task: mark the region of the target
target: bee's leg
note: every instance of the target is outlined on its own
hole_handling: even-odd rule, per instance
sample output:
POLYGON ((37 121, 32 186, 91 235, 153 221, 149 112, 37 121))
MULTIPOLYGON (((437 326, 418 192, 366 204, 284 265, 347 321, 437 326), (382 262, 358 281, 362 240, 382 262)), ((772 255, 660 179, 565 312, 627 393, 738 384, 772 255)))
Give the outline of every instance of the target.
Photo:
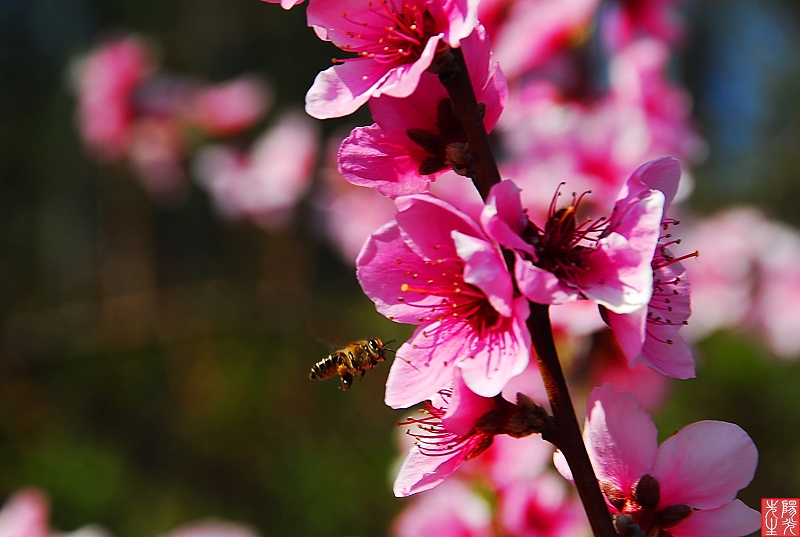
POLYGON ((352 384, 353 380, 353 376, 349 373, 345 373, 345 374, 341 376, 341 384, 340 389, 344 390, 342 391, 347 391, 352 384))
POLYGON ((359 380, 363 379, 364 376, 366 372, 367 371, 363 369, 360 371, 360 375, 359 380))

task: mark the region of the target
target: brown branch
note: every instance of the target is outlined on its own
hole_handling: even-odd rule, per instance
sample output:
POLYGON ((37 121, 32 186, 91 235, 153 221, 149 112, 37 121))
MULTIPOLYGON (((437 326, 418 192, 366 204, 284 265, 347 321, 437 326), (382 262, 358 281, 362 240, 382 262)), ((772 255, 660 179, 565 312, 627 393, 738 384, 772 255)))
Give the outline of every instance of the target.
POLYGON ((452 101, 465 133, 472 160, 468 165, 469 174, 483 199, 486 200, 490 190, 493 185, 500 182, 501 178, 488 138, 483 121, 483 115, 479 108, 461 48, 451 49, 445 60, 435 67, 440 80, 446 89, 452 101))
MULTIPOLYGON (((531 303, 531 314, 527 322, 532 338, 533 346, 552 407, 555 427, 543 432, 543 437, 561 450, 571 469, 575 483, 595 537, 618 537, 587 453, 554 344, 548 306, 531 303)), ((451 50, 432 66, 450 96, 465 133, 472 161, 468 163, 468 173, 483 199, 487 199, 491 187, 500 182, 501 177, 491 148, 461 48, 451 50)))
POLYGON ((545 439, 554 444, 563 454, 571 470, 575 484, 595 536, 600 537, 617 537, 609 512, 587 453, 554 343, 549 315, 549 306, 531 302, 531 312, 527 324, 531 334, 533 347, 549 398, 556 423, 556 430, 545 439))

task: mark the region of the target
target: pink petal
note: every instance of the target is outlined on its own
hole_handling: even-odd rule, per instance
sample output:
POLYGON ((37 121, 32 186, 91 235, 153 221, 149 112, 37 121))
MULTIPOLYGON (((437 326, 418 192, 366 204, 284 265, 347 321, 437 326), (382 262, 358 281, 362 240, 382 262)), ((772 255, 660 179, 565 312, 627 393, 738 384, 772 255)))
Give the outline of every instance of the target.
POLYGON ((531 301, 541 304, 562 304, 578 298, 578 292, 566 289, 555 274, 535 266, 532 262, 522 258, 519 254, 515 254, 515 276, 520 292, 531 301))
POLYGON ((460 46, 460 41, 470 35, 478 23, 478 6, 481 0, 451 0, 446 2, 428 2, 427 6, 437 21, 447 20, 445 35, 445 40, 450 46, 455 48, 460 46))
POLYGON ((392 221, 373 234, 366 242, 356 261, 356 275, 365 293, 375 303, 377 311, 396 322, 414 324, 429 322, 432 308, 440 304, 441 298, 435 295, 403 291, 405 285, 417 285, 422 288, 426 287, 428 281, 434 282, 429 287, 435 290, 443 285, 441 271, 437 266, 425 263, 415 252, 410 249, 396 222, 392 221))
POLYGON ((417 87, 421 77, 430 66, 434 58, 437 46, 443 36, 439 35, 430 37, 418 60, 413 63, 400 65, 395 67, 391 70, 386 78, 369 97, 378 97, 385 95, 402 98, 407 97, 412 94, 417 87))
POLYGON ((502 325, 479 338, 475 339, 473 344, 458 362, 465 382, 474 393, 485 397, 491 397, 500 393, 511 378, 522 373, 528 365, 530 358, 531 338, 525 323, 529 313, 529 307, 526 299, 521 297, 513 301, 514 316, 503 320, 502 325))
POLYGON ((761 516, 759 512, 748 507, 738 499, 715 509, 695 511, 684 521, 668 530, 675 537, 741 537, 757 531, 761 524, 761 516))
POLYGON ((467 452, 463 450, 454 451, 446 455, 431 456, 422 454, 415 445, 410 451, 403 463, 395 481, 393 488, 394 496, 403 497, 431 489, 441 483, 455 471, 466 459, 467 452))
POLYGON ((615 390, 612 385, 606 384, 591 391, 587 406, 587 414, 584 437, 588 453, 599 479, 610 481, 628 494, 635 481, 650 472, 658 450, 656 426, 650 416, 639 405, 635 397, 628 392, 615 390))
POLYGON ((648 188, 660 190, 665 195, 664 210, 665 214, 674 199, 677 192, 681 175, 681 166, 680 161, 670 156, 660 158, 650 161, 641 166, 632 174, 631 179, 639 182, 644 188, 648 188))
POLYGON ((486 232, 493 240, 510 249, 523 251, 533 255, 533 247, 522 239, 520 235, 528 225, 528 219, 523 209, 520 196, 521 190, 511 181, 502 181, 492 188, 480 217, 482 226, 486 232))
POLYGON ((399 197, 396 201, 398 209, 397 220, 398 224, 409 241, 409 246, 419 255, 425 259, 434 261, 443 258, 454 257, 456 253, 454 243, 451 235, 451 231, 457 231, 470 236, 481 238, 486 237, 476 223, 451 205, 430 195, 421 194, 399 197))
POLYGON ((749 436, 737 425, 716 421, 702 421, 690 424, 664 442, 659 449, 652 473, 659 481, 661 489, 661 501, 662 505, 683 504, 700 509, 713 509, 733 500, 738 492, 752 481, 758 461, 758 451, 749 436))
POLYGON ((628 206, 618 205, 619 209, 612 218, 610 224, 613 231, 606 237, 600 240, 600 248, 594 251, 589 259, 591 267, 577 283, 586 296, 616 313, 631 313, 647 305, 653 293, 653 277, 651 263, 659 236, 664 197, 660 191, 652 190, 646 195, 628 206))
POLYGON ((410 129, 421 129, 436 133, 438 129, 436 122, 438 106, 441 100, 449 97, 444 87, 439 81, 437 75, 425 72, 421 75, 417 90, 410 95, 404 98, 391 97, 386 95, 370 100, 369 107, 374 121, 384 129, 389 137, 409 140, 406 133, 410 129))
POLYGON ((372 94, 384 81, 388 76, 390 66, 367 60, 362 62, 360 58, 342 64, 338 64, 318 73, 311 88, 307 92, 305 102, 305 110, 311 116, 317 119, 325 119, 339 117, 353 113, 362 105, 367 102, 372 94))
POLYGON ((648 322, 647 329, 647 337, 638 361, 644 364, 658 372, 671 378, 686 379, 695 377, 695 362, 691 349, 679 332, 680 325, 655 325, 648 322))
POLYGON ((510 274, 499 250, 492 244, 484 240, 461 233, 453 230, 452 237, 459 257, 465 262, 464 271, 464 281, 475 286, 483 292, 494 309, 504 317, 510 317, 512 313, 513 287, 510 274))
POLYGON ((445 429, 459 436, 467 436, 471 431, 479 418, 496 407, 493 398, 482 397, 471 391, 464 382, 460 371, 457 367, 454 373, 453 390, 447 406, 447 410, 442 420, 445 429))
POLYGON ((5 503, 0 511, 0 534, 4 537, 49 537, 49 507, 47 499, 39 490, 28 488, 17 492, 5 503))
POLYGON ((390 370, 386 385, 385 400, 386 405, 395 408, 406 408, 425 400, 432 399, 439 390, 452 386, 453 382, 454 367, 458 357, 464 354, 465 342, 472 338, 469 328, 463 324, 454 325, 436 322, 419 327, 408 341, 398 349, 390 370))
POLYGON ((647 307, 643 307, 629 314, 619 314, 609 311, 606 312, 606 317, 615 337, 631 367, 635 365, 636 361, 640 354, 645 341, 645 334, 647 314, 647 307))
POLYGON ((353 130, 348 138, 343 141, 339 150, 338 159, 340 173, 352 184, 373 188, 387 197, 394 198, 403 195, 426 192, 433 176, 420 176, 418 172, 419 164, 428 156, 425 151, 412 143, 401 145, 397 140, 386 135, 385 131, 377 125, 366 127, 360 127, 353 130))

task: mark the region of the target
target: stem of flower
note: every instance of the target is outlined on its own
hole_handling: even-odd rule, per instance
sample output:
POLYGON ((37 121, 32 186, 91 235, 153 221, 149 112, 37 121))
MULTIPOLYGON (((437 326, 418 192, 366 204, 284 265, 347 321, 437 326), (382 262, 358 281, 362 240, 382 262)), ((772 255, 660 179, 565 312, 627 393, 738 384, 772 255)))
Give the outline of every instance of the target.
MULTIPOLYGON (((553 339, 548 306, 531 303, 531 314, 527 322, 532 338, 533 345, 551 404, 556 425, 554 430, 543 435, 563 453, 571 469, 575 483, 595 537, 617 537, 609 512, 588 456, 564 377, 553 339)), ((501 177, 494 157, 461 49, 456 47, 435 68, 454 105, 467 139, 473 160, 468 166, 470 176, 483 199, 487 199, 491 187, 500 182, 501 177)))
POLYGON ((468 163, 469 174, 483 199, 486 200, 490 190, 493 185, 500 182, 501 178, 488 138, 486 131, 461 48, 450 49, 447 60, 438 70, 439 79, 446 89, 453 103, 465 134, 472 158, 472 162, 468 163))
POLYGON ((593 532, 596 537, 617 537, 609 512, 587 453, 554 343, 548 305, 531 303, 531 313, 527 322, 538 363, 548 395, 556 423, 556 430, 545 439, 561 450, 572 472, 575 484, 590 523, 593 532))

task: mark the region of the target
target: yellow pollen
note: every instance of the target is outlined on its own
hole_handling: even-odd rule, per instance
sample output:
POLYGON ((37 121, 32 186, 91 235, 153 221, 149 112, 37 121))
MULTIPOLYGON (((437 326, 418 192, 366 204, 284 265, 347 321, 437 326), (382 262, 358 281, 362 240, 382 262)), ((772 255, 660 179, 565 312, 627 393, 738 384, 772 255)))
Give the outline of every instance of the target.
POLYGON ((460 288, 456 288, 455 291, 456 293, 460 293, 461 291, 461 289, 460 288))
POLYGON ((417 29, 417 25, 415 24, 411 25, 410 28, 411 30, 415 30, 417 29))
POLYGON ((403 292, 407 292, 409 289, 409 287, 407 283, 403 283, 401 286, 401 291, 403 292))
POLYGON ((364 81, 368 80, 368 76, 364 75, 363 77, 362 75, 362 80, 364 81))

